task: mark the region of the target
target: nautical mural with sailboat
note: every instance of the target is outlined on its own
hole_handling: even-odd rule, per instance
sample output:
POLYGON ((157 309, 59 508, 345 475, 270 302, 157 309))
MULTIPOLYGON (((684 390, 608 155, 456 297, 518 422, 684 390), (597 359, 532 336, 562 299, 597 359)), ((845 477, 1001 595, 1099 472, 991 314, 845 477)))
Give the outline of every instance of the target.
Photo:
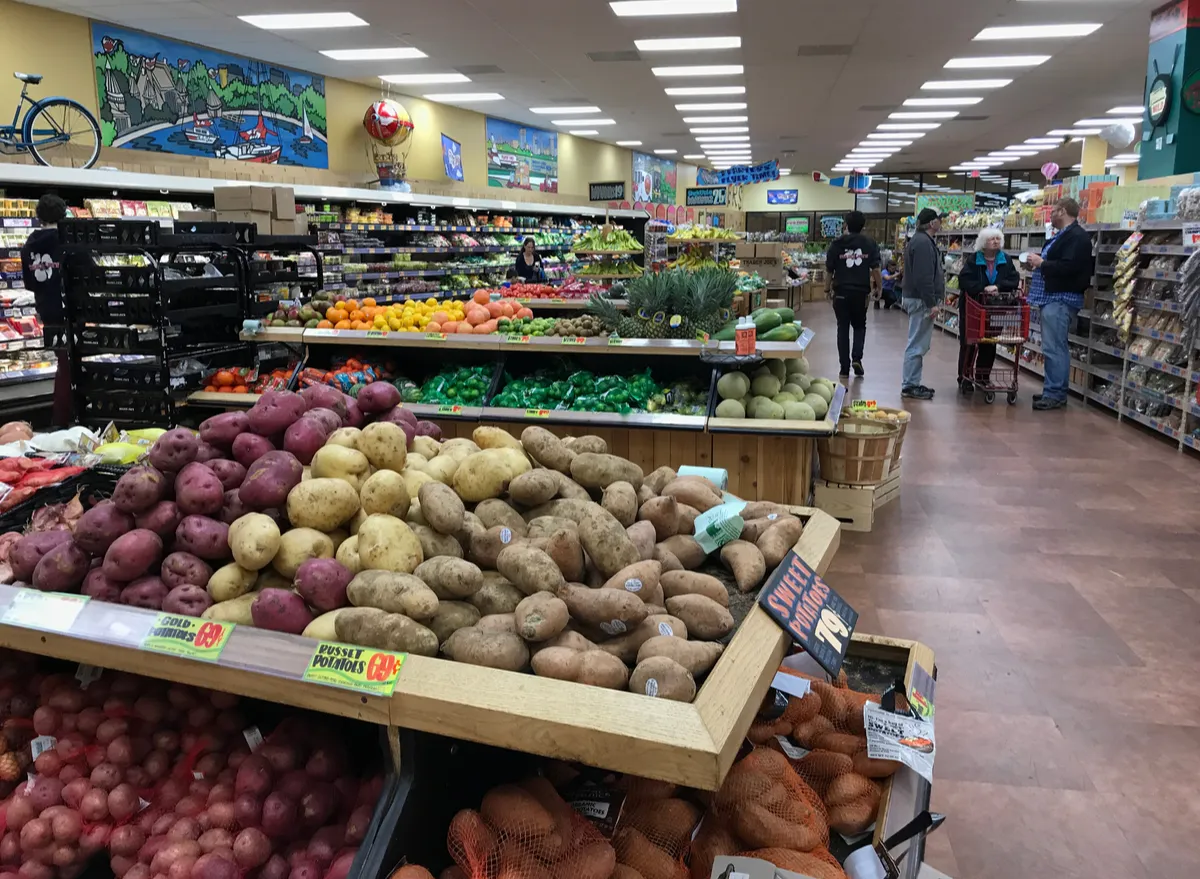
POLYGON ((107 146, 240 161, 327 168, 325 77, 98 22, 92 22, 92 37, 103 143, 107 146))

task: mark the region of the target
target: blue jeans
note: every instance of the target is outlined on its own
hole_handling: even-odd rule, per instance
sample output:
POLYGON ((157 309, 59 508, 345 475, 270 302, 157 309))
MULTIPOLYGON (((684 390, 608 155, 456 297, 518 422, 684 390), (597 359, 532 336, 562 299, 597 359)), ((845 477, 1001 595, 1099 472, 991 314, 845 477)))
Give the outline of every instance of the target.
POLYGON ((1079 310, 1060 301, 1051 301, 1040 307, 1040 314, 1042 337, 1042 347, 1045 363, 1044 398, 1055 401, 1065 401, 1067 397, 1070 369, 1070 356, 1068 344, 1068 336, 1079 310))
POLYGON ((915 388, 921 385, 923 362, 923 357, 930 350, 933 327, 933 314, 931 308, 921 300, 905 298, 902 302, 902 308, 909 316, 909 330, 903 368, 903 388, 915 388))

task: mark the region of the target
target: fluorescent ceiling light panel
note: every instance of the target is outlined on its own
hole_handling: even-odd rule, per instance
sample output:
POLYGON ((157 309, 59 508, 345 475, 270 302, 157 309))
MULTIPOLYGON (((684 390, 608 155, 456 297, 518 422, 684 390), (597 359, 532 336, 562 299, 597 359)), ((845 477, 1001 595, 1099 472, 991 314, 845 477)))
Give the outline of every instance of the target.
POLYGON ((673 155, 677 154, 677 150, 673 149, 656 149, 652 152, 657 155, 673 155))
POLYGON ((531 108, 531 112, 540 115, 556 115, 589 114, 602 112, 600 108, 595 106, 570 106, 566 107, 549 107, 531 108))
POLYGON ((602 126, 615 125, 617 120, 611 119, 589 119, 583 118, 581 119, 572 119, 552 120, 552 124, 560 126, 569 126, 573 125, 580 126, 602 126))
POLYGON ((393 48, 377 48, 321 50, 321 54, 336 60, 346 61, 369 60, 394 60, 417 59, 428 57, 425 53, 417 49, 409 47, 395 47, 393 48))
POLYGON ((437 94, 427 94, 422 96, 427 100, 444 103, 464 103, 487 102, 504 100, 503 94, 495 93, 441 93, 437 94))
POLYGON ((993 79, 951 80, 943 80, 927 81, 921 86, 922 90, 969 90, 1002 88, 1010 84, 1012 79, 993 79))
POLYGON ((349 12, 327 12, 323 13, 272 14, 238 16, 239 19, 253 26, 270 30, 315 29, 367 26, 368 22, 349 12))
POLYGON ((635 40, 635 46, 640 51, 689 51, 735 49, 741 47, 741 36, 732 36, 730 37, 695 37, 635 40))
POLYGON ((620 140, 615 143, 620 146, 632 147, 633 146, 639 146, 643 145, 643 142, 639 140, 620 140))
POLYGON ((1006 160, 1020 158, 1028 154, 1023 152, 994 151, 987 154, 991 158, 998 158, 1006 160))
POLYGON ((917 107, 934 107, 967 106, 975 105, 981 103, 983 99, 982 97, 948 97, 944 98, 915 98, 904 100, 904 106, 917 107))
POLYGON ((1113 159, 1120 160, 1140 160, 1140 153, 1124 153, 1112 157, 1113 159))
POLYGON ((1002 40, 1018 40, 1048 38, 1066 38, 1087 36, 1100 28, 1101 24, 1082 23, 1076 24, 1031 25, 1019 26, 1001 26, 985 28, 973 39, 977 41, 1002 40))
POLYGON ((468 77, 460 73, 414 73, 410 74, 403 74, 385 75, 378 77, 383 81, 395 84, 413 85, 417 84, 462 83, 471 81, 468 77))
POLYGON ((739 102, 718 102, 716 103, 691 103, 675 104, 675 110, 682 112, 726 111, 747 109, 747 104, 739 102))
POLYGON ((1136 115, 1144 112, 1144 108, 1139 106, 1118 106, 1107 111, 1108 114, 1113 115, 1118 115, 1122 116, 1129 115, 1136 115))
POLYGON ((689 132, 693 134, 712 134, 735 133, 745 133, 749 132, 749 128, 745 126, 716 126, 714 127, 704 127, 690 128, 689 132))
POLYGON ((944 69, 988 69, 1025 68, 1038 66, 1049 60, 1051 56, 1047 55, 1012 55, 1010 56, 991 56, 952 58, 944 65, 944 69))
POLYGON ((1100 128, 1083 128, 1081 129, 1059 129, 1051 130, 1047 135, 1058 137, 1079 137, 1096 135, 1100 133, 1100 128))
POLYGON ((925 136, 926 132, 898 132, 894 133, 871 133, 867 135, 867 141, 893 141, 897 142, 910 143, 914 140, 925 136))
POLYGON ((1028 145, 1013 145, 1005 148, 1004 152, 1015 153, 1019 155, 1026 156, 1035 155, 1043 150, 1031 147, 1028 145))
POLYGON ((665 16, 733 13, 737 11, 737 0, 618 0, 609 4, 615 14, 622 17, 649 16, 665 16))
POLYGON ((686 154, 682 157, 686 160, 703 160, 707 157, 703 154, 686 154))
POLYGON ((742 123, 748 121, 748 116, 714 116, 712 117, 684 117, 683 122, 689 124, 713 124, 736 123, 742 123))
POLYGON ((667 95, 674 96, 703 96, 726 95, 740 95, 745 94, 745 86, 703 86, 699 87, 669 87, 664 90, 667 95))
POLYGON ((917 111, 915 112, 898 112, 890 113, 888 118, 896 120, 947 120, 952 119, 960 115, 959 111, 917 111))
POLYGON ((657 77, 692 77, 715 76, 726 76, 741 75, 744 71, 743 65, 695 65, 687 66, 654 67, 651 72, 657 77))
POLYGON ((594 136, 599 134, 598 130, 569 130, 569 134, 577 136, 594 136))
POLYGON ((1137 125, 1143 121, 1141 116, 1134 117, 1133 116, 1121 118, 1096 118, 1077 120, 1075 125, 1080 127, 1103 126, 1121 123, 1127 123, 1137 125))
POLYGON ((778 173, 782 176, 790 175, 792 168, 779 168, 778 173))

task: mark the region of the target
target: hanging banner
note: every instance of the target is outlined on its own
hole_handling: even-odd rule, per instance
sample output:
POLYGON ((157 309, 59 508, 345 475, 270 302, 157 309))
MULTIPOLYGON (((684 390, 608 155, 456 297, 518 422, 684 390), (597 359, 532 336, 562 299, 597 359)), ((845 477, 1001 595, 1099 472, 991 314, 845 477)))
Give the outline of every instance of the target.
POLYGON ((724 186, 715 187, 687 188, 686 193, 686 205, 699 207, 722 206, 727 205, 727 192, 724 186))
POLYGON ((777 159, 755 166, 737 166, 718 172, 718 182, 724 185, 741 185, 766 182, 779 179, 777 159))
POLYGON ((704 186, 716 185, 719 183, 718 176, 718 172, 711 169, 697 168, 697 185, 704 186))
POLYGON ((446 176, 450 179, 461 182, 465 179, 461 152, 461 144, 443 133, 441 137, 444 168, 446 176))

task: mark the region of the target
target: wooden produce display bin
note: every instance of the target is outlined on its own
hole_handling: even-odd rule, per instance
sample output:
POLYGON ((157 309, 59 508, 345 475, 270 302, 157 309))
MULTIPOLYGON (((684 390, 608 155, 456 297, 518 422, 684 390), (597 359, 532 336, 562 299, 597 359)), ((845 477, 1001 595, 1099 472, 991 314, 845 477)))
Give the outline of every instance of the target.
POLYGON ((874 485, 856 485, 817 480, 814 493, 814 505, 837 519, 845 530, 859 532, 870 532, 873 528, 875 514, 883 506, 899 498, 901 489, 901 468, 895 465, 883 481, 874 485))
MULTIPOLYGON (((159 614, 155 611, 2 585, 0 589, 0 646, 348 717, 394 727, 403 727, 700 788, 716 790, 730 767, 791 640, 758 605, 753 605, 690 704, 417 655, 405 657, 392 697, 374 696, 303 680, 303 672, 317 648, 316 640, 245 626, 234 626, 219 657, 211 662, 143 650, 141 645, 159 614)), ((826 570, 839 545, 839 523, 819 510, 798 507, 793 511, 807 523, 794 549, 817 572, 826 570)))

